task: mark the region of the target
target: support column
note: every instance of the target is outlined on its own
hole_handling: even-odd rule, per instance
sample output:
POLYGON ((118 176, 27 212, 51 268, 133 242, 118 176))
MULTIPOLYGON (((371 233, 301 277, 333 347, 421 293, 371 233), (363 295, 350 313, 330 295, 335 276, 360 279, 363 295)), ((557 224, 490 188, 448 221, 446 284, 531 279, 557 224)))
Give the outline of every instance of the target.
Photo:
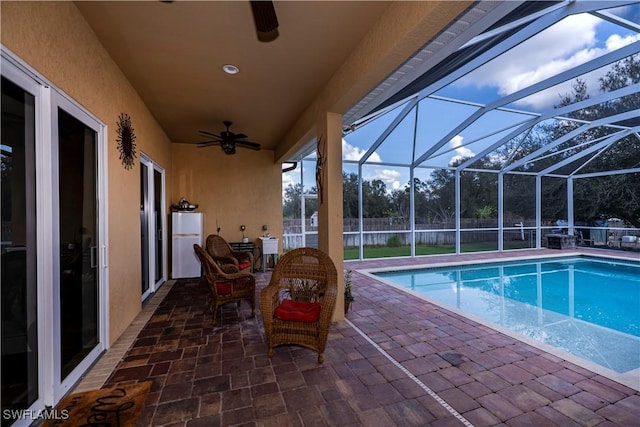
POLYGON ((498 177, 498 240, 498 251, 502 252, 504 249, 504 174, 499 172, 498 177))
POLYGON ((535 200, 536 208, 536 249, 541 249, 542 245, 542 203, 541 199, 542 195, 542 180, 540 175, 536 175, 535 179, 536 193, 536 202, 535 200))
POLYGON ((461 199, 460 176, 460 170, 456 169, 454 174, 455 178, 454 187, 455 185, 455 225, 456 229, 455 234, 455 253, 460 255, 461 251, 461 199))
POLYGON ((318 237, 318 248, 329 255, 336 267, 338 274, 338 292, 336 306, 332 320, 344 320, 344 288, 343 259, 344 255, 343 248, 343 194, 342 171, 342 123, 340 114, 328 112, 319 116, 317 128, 318 148, 317 154, 319 167, 316 172, 318 180, 318 212, 319 216, 318 237))
POLYGON ((574 182, 572 177, 567 178, 567 216, 568 226, 567 235, 575 235, 574 200, 574 182))

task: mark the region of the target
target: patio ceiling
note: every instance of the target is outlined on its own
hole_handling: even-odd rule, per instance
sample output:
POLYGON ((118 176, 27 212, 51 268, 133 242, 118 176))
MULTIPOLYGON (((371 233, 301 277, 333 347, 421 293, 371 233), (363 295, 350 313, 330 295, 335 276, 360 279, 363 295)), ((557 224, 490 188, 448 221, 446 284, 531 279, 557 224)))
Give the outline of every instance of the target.
MULTIPOLYGON (((370 98, 368 103, 358 104, 343 116, 349 120, 345 125, 345 139, 362 153, 358 164, 387 164, 417 168, 447 168, 563 177, 587 177, 620 173, 640 173, 640 91, 637 81, 621 81, 614 87, 596 93, 598 79, 611 70, 611 66, 638 55, 640 51, 640 3, 627 1, 566 1, 562 2, 536 2, 521 5, 495 25, 440 61, 422 64, 425 72, 390 95, 370 98), (552 57, 555 45, 569 45, 569 39, 559 39, 558 35, 580 39, 581 24, 590 21, 594 35, 592 41, 582 40, 587 51, 588 42, 597 42, 586 55, 574 55, 566 64, 554 65, 558 72, 550 72, 542 67, 567 58, 552 57), (519 156, 519 147, 527 138, 536 137, 552 127, 557 133, 536 151, 519 156), (587 97, 560 103, 561 99, 579 79, 593 85, 587 97), (489 73, 497 73, 505 80, 521 80, 509 88, 489 89, 489 73), (623 35, 621 43, 598 39, 602 34, 623 35), (616 161, 609 163, 601 158, 612 151, 626 154, 613 157, 616 161), (521 75, 501 71, 519 68, 521 75), (398 151, 406 154, 390 160, 398 151), (546 96, 546 105, 539 101, 546 96), (573 24, 575 35, 569 33, 573 24)), ((371 94, 384 93, 384 82, 371 94)))
MULTIPOLYGON (((393 2, 275 2, 281 34, 273 43, 258 42, 248 1, 227 1, 125 2, 76 2, 80 11, 173 142, 195 143, 203 140, 197 131, 221 132, 224 120, 234 121, 232 131, 244 133, 267 149, 275 149, 280 160, 297 160, 313 150, 312 141, 294 154, 283 155, 282 145, 305 113, 371 30, 383 19, 393 2), (229 62, 241 68, 238 76, 225 75, 220 68, 229 62)), ((457 125, 427 144, 420 141, 420 135, 414 134, 411 158, 398 163, 415 167, 437 167, 457 149, 475 153, 472 158, 456 166, 458 170, 480 167, 477 160, 495 156, 497 151, 545 125, 570 121, 573 132, 555 140, 545 149, 525 158, 508 157, 499 169, 503 172, 522 172, 562 176, 612 172, 583 167, 622 140, 638 143, 638 107, 591 122, 574 118, 594 106, 638 96, 638 87, 628 86, 559 109, 533 110, 522 107, 525 100, 613 63, 640 50, 640 40, 541 79, 488 102, 452 94, 449 89, 494 59, 525 46, 527 41, 568 16, 586 14, 640 35, 640 22, 611 11, 615 6, 630 5, 637 9, 639 2, 627 1, 498 2, 480 0, 445 25, 410 56, 397 55, 386 78, 361 91, 360 99, 342 111, 345 128, 352 132, 387 112, 389 126, 366 146, 360 164, 370 160, 372 154, 391 144, 395 132, 406 124, 415 109, 405 107, 408 103, 435 108, 456 104, 467 111, 457 125), (552 168, 532 165, 553 155, 555 151, 575 150, 572 158, 552 168), (608 137, 586 142, 584 136, 597 127, 608 137), (450 141, 464 135, 463 145, 452 148, 450 141), (496 125, 483 134, 477 129, 492 121, 496 125)), ((640 171, 640 162, 631 160, 622 168, 623 173, 640 171)))
POLYGON ((206 130, 217 134, 224 129, 223 120, 233 121, 232 131, 244 133, 267 149, 276 150, 276 159, 289 160, 288 150, 295 152, 308 141, 298 125, 306 111, 313 110, 333 80, 347 85, 330 87, 331 102, 320 107, 343 113, 360 99, 359 105, 367 105, 369 97, 368 92, 391 73, 385 85, 393 79, 392 91, 385 92, 385 97, 398 90, 425 70, 418 63, 445 57, 523 2, 485 2, 300 1, 278 1, 274 3, 279 23, 279 36, 274 42, 262 43, 257 40, 249 1, 76 1, 76 5, 105 48, 121 69, 171 140, 177 143, 195 143, 203 140, 197 131, 206 130), (223 74, 223 64, 235 64, 241 71, 233 76, 223 74), (429 52, 423 51, 401 65, 427 41, 431 41, 429 52), (360 62, 370 66, 367 76, 354 72, 360 62), (362 44, 369 47, 368 54, 362 54, 362 44))
POLYGON ((279 25, 279 37, 274 41, 266 43, 258 41, 249 1, 77 1, 76 5, 105 48, 126 76, 156 119, 173 142, 194 143, 205 140, 199 135, 199 129, 217 133, 224 130, 223 120, 233 121, 232 131, 248 135, 250 140, 261 143, 263 148, 274 149, 294 123, 389 5, 388 1, 322 2, 285 1, 274 3, 279 25), (236 75, 225 74, 221 68, 225 64, 235 64, 241 71, 236 75))

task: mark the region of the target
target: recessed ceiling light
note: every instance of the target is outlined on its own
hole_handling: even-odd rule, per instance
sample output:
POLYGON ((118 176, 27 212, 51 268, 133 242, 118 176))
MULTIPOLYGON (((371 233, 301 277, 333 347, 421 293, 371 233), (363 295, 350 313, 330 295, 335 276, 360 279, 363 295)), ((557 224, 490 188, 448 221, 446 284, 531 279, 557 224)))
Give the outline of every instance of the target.
POLYGON ((224 64, 222 68, 225 73, 230 74, 236 74, 240 71, 238 67, 234 65, 230 64, 224 64))

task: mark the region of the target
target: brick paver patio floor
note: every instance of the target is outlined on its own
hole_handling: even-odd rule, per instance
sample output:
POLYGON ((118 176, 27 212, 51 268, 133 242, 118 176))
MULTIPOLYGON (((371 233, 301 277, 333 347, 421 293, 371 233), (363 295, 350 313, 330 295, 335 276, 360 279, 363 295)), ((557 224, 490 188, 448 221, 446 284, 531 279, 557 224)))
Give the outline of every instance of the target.
MULTIPOLYGON (((259 311, 255 318, 248 318, 250 311, 245 302, 238 311, 233 304, 225 306, 214 327, 211 315, 202 313, 208 290, 196 281, 177 281, 141 329, 116 367, 106 378, 105 386, 152 379, 153 385, 138 423, 142 426, 450 426, 470 425, 479 426, 640 426, 640 392, 411 295, 378 282, 357 272, 353 273, 355 302, 345 321, 335 322, 332 326, 323 366, 316 363, 317 355, 310 350, 294 347, 277 347, 273 359, 268 359, 259 311)), ((355 269, 395 263, 391 261, 345 263, 345 268, 355 269)), ((256 273, 259 290, 264 286, 271 275, 267 273, 256 273)), ((397 265, 410 262, 398 259, 397 265)))

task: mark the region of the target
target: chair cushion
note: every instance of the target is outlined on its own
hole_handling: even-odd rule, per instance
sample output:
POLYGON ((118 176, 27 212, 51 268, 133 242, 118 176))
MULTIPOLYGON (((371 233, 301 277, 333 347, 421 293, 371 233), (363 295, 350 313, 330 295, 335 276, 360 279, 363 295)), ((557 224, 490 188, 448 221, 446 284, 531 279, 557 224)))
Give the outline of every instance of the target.
POLYGON ((287 299, 282 301, 276 309, 274 313, 276 318, 287 321, 314 322, 319 319, 321 308, 321 303, 316 302, 312 303, 306 302, 299 302, 287 299))
POLYGON ((245 277, 235 280, 235 289, 237 290, 246 289, 251 285, 251 281, 248 277, 245 277))
POLYGON ((239 270, 243 270, 247 268, 251 267, 251 262, 249 261, 242 261, 244 262, 240 262, 238 266, 239 270))
POLYGON ((232 290, 232 282, 226 281, 228 282, 224 282, 216 283, 216 289, 218 294, 221 295, 226 295, 231 294, 232 290))

